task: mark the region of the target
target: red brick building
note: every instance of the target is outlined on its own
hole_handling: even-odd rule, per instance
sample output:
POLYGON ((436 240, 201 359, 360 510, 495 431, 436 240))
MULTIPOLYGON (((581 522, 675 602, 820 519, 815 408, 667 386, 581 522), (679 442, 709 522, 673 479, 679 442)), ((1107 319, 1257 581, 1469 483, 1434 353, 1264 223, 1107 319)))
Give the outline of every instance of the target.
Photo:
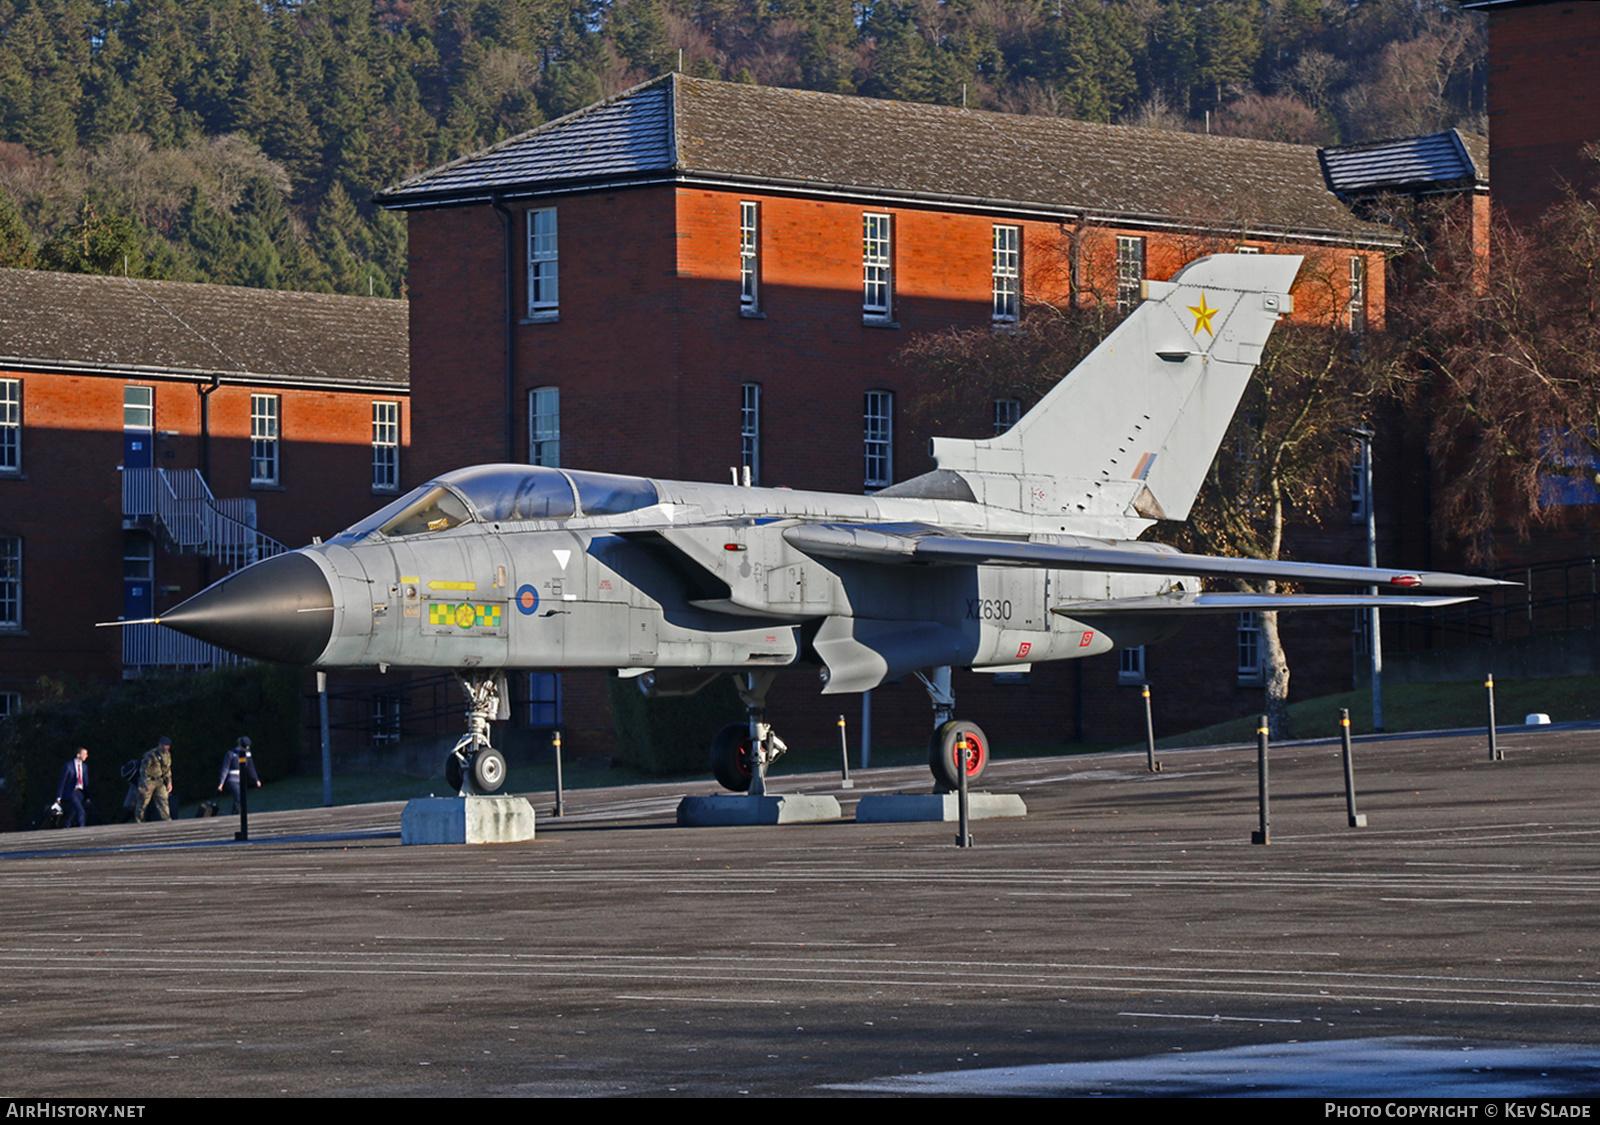
POLYGON ((1600 138, 1600 5, 1572 0, 1469 0, 1462 7, 1485 11, 1489 19, 1488 117, 1495 200, 1513 222, 1528 223, 1561 198, 1567 185, 1582 186, 1593 176, 1592 167, 1580 157, 1581 149, 1600 138))
POLYGON ((148 617, 178 603, 237 564, 338 531, 379 505, 398 489, 408 455, 409 419, 405 302, 17 270, 0 270, 0 704, 11 707, 42 676, 91 680, 133 676, 153 667, 201 667, 232 658, 157 626, 97 630, 94 623, 148 617))
MULTIPOLYGON (((1006 330, 1026 301, 1136 300, 1141 278, 1165 278, 1194 256, 1223 247, 1309 256, 1298 314, 1382 326, 1386 252, 1399 243, 1390 230, 1360 218, 1327 187, 1316 148, 719 83, 672 74, 384 191, 380 204, 408 212, 415 451, 407 480, 468 463, 504 459, 677 478, 727 481, 730 467, 746 466, 757 483, 843 491, 871 490, 931 468, 912 405, 925 390, 894 359, 914 334, 989 325, 1006 330)), ((1108 661, 1036 669, 1027 683, 988 687, 964 709, 1008 739, 1120 736, 1138 730, 1136 704, 1109 688, 1144 674, 1108 661)), ((1251 710, 1261 698, 1250 682, 1248 632, 1224 626, 1151 651, 1150 670, 1183 668, 1184 698, 1161 702, 1192 723, 1251 710)), ((926 738, 928 703, 915 686, 879 689, 875 715, 879 740, 926 738)), ((571 678, 563 722, 580 746, 604 744, 608 726, 598 691, 571 678)), ((829 737, 833 729, 808 684, 773 696, 803 737, 829 737)), ((1323 662, 1340 687, 1350 681, 1349 622, 1342 617, 1323 662)), ((1026 404, 1000 400, 969 422, 969 437, 1004 428, 1026 404)), ((1328 619, 1287 633, 1327 638, 1328 619)), ((1357 561, 1359 544, 1353 536, 1332 557, 1357 561)), ((1298 668, 1317 662, 1290 647, 1298 668)))

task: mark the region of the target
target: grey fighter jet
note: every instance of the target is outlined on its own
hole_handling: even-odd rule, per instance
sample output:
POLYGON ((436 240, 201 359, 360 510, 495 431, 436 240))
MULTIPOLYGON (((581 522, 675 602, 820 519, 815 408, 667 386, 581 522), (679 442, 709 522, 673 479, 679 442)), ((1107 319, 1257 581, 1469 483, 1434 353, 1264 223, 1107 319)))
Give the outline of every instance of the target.
POLYGON ((248 656, 307 667, 451 669, 468 694, 469 728, 447 761, 447 777, 465 791, 494 792, 504 779, 504 758, 489 745, 488 722, 505 711, 505 669, 609 669, 636 680, 647 695, 692 694, 721 675, 733 676, 749 718, 718 733, 710 752, 717 780, 734 791, 761 790, 766 768, 785 748, 763 718, 765 696, 779 670, 799 668, 820 676, 823 694, 862 692, 907 673, 919 677, 933 699, 932 772, 943 787, 980 775, 992 748, 977 725, 955 719, 949 669, 1010 670, 1164 640, 1196 613, 1383 605, 1440 606, 1465 598, 1419 596, 1412 590, 1461 591, 1492 583, 1463 575, 1198 556, 1134 539, 1157 519, 1185 519, 1274 324, 1291 309, 1298 256, 1221 254, 1193 261, 1169 282, 1149 281, 1140 306, 1008 432, 985 440, 933 439, 934 471, 866 496, 648 479, 510 463, 461 468, 424 485, 327 541, 257 563, 222 580, 159 618, 161 624, 248 656), (1266 596, 1202 592, 1202 579, 1265 579, 1407 591, 1382 597, 1347 594, 1266 596))

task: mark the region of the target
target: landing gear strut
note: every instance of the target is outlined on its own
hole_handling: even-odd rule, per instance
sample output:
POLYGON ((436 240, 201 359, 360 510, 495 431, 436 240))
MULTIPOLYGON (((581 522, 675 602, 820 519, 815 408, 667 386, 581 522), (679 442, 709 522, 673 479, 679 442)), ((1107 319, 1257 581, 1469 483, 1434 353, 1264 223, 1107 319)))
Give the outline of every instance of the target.
POLYGON ((935 729, 929 743, 929 762, 937 792, 950 792, 959 788, 961 771, 964 765, 969 786, 977 781, 986 769, 990 748, 987 736, 975 723, 953 719, 954 700, 950 685, 951 670, 948 665, 930 669, 931 674, 915 673, 929 694, 934 709, 935 729))
POLYGON ((765 774, 768 767, 786 752, 787 747, 764 720, 765 697, 776 676, 771 672, 737 674, 732 678, 749 717, 747 723, 726 725, 714 738, 711 749, 712 770, 719 784, 734 792, 747 792, 759 796, 765 794, 765 774))
POLYGON ((446 782, 463 796, 494 793, 503 784, 506 776, 506 763, 502 754, 491 746, 488 735, 490 721, 509 718, 506 687, 503 672, 490 675, 457 675, 467 698, 467 730, 447 757, 444 766, 446 782))

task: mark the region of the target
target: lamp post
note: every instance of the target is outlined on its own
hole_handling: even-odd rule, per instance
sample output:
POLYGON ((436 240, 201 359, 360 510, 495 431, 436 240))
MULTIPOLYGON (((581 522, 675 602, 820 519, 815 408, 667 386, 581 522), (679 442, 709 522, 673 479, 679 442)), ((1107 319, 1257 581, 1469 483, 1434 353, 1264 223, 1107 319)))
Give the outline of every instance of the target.
MULTIPOLYGON (((1371 442, 1376 433, 1367 424, 1343 431, 1358 440, 1360 454, 1359 472, 1361 476, 1367 539, 1367 567, 1376 569, 1377 561, 1371 442)), ((1382 700, 1382 657, 1379 607, 1373 605, 1369 610, 1369 651, 1372 700, 1373 728, 1376 733, 1384 731, 1382 700)), ((1369 586, 1367 592, 1375 597, 1378 593, 1377 586, 1369 586)))

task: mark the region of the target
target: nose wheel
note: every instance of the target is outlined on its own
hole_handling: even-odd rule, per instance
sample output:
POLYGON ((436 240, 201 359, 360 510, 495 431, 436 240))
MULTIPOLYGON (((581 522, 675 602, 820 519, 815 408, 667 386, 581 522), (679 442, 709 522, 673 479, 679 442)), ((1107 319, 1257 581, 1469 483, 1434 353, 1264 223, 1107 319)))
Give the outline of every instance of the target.
POLYGON ((505 783, 507 768, 504 756, 490 745, 488 734, 490 720, 507 718, 503 674, 459 678, 467 697, 468 709, 467 721, 468 729, 446 758, 444 768, 445 782, 462 796, 483 795, 495 792, 505 783))
POLYGON ((505 781, 507 767, 504 756, 492 747, 485 745, 475 750, 459 747, 448 755, 444 767, 445 780, 449 787, 463 793, 467 791, 467 782, 471 782, 471 790, 478 794, 487 794, 497 791, 505 781))

